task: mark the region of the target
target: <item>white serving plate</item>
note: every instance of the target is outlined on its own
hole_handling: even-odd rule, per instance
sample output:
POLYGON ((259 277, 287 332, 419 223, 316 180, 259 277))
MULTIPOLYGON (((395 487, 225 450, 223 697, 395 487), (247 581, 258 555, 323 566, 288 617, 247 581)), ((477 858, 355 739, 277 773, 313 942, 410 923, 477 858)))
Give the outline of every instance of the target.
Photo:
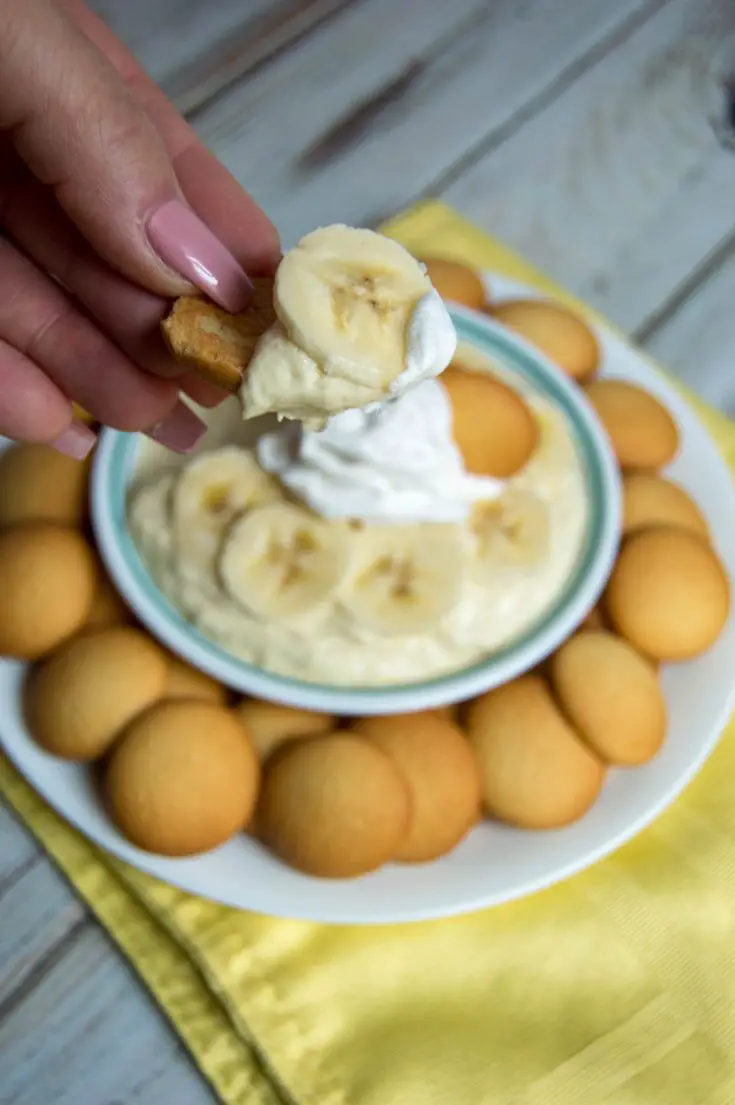
MULTIPOLYGON (((195 894, 240 908, 268 914, 334 923, 396 923, 461 914, 526 896, 586 868, 634 837, 674 800, 697 773, 713 749, 735 704, 735 616, 731 616, 717 644, 701 659, 662 671, 670 718, 668 740, 656 760, 640 769, 612 771, 596 806, 577 824, 557 831, 527 832, 488 822, 481 824, 450 856, 426 865, 391 865, 374 874, 350 881, 318 880, 296 873, 244 835, 205 856, 176 860, 150 855, 130 845, 117 833, 105 815, 88 770, 45 754, 29 737, 21 718, 20 699, 24 665, 0 660, 0 738, 6 752, 26 778, 62 816, 99 845, 146 872, 195 894)), ((735 579, 735 491, 730 473, 700 422, 681 396, 630 346, 608 330, 597 327, 604 353, 604 374, 629 378, 658 395, 673 413, 681 430, 682 448, 669 473, 692 493, 707 517, 717 547, 731 577, 735 579)), ((490 272, 485 277, 495 300, 514 295, 538 295, 535 291, 490 272)))

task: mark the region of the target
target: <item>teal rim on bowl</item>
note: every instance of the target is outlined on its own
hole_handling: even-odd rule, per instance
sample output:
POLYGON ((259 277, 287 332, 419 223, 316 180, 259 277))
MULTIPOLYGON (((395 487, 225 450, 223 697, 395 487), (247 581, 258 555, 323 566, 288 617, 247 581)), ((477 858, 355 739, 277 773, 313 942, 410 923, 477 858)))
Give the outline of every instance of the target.
POLYGON ((94 460, 91 483, 91 517, 100 553, 114 582, 144 626, 173 652, 235 690, 288 705, 346 715, 399 713, 445 705, 466 699, 505 683, 538 664, 572 633, 596 602, 610 574, 618 546, 621 506, 618 468, 603 429, 582 391, 534 348, 493 321, 452 306, 452 318, 460 341, 471 345, 525 382, 563 412, 581 462, 588 502, 587 531, 574 569, 561 592, 536 622, 508 645, 461 669, 421 682, 362 687, 304 681, 271 672, 238 658, 213 643, 184 618, 153 582, 127 530, 127 490, 135 465, 138 436, 108 429, 103 432, 94 460))

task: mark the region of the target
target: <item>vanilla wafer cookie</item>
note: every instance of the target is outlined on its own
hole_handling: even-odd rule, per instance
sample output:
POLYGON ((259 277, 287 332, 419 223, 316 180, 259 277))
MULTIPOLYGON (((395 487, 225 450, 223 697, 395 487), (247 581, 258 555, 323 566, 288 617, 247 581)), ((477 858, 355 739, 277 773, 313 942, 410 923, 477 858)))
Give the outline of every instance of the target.
POLYGON ((164 339, 175 358, 188 366, 191 370, 228 391, 237 392, 260 337, 277 321, 273 304, 273 278, 254 278, 254 295, 246 310, 240 314, 232 315, 201 297, 182 297, 177 299, 162 325, 164 339))

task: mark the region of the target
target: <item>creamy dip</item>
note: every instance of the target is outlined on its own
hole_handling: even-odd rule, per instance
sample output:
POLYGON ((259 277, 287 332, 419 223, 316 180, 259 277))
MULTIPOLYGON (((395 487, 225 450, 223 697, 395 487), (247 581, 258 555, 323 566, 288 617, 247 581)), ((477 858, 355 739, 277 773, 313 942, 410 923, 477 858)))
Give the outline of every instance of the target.
MULTIPOLYGON (((196 510, 178 525, 174 516, 181 461, 150 441, 143 441, 130 500, 129 519, 131 533, 142 558, 160 589, 204 635, 233 655, 280 674, 315 682, 366 686, 420 681, 462 668, 511 643, 550 607, 572 573, 585 537, 588 509, 581 465, 564 415, 514 377, 510 382, 534 409, 540 427, 539 444, 527 465, 506 483, 501 495, 473 507, 464 521, 391 527, 313 517, 317 526, 340 527, 331 534, 336 545, 349 541, 349 554, 340 559, 340 583, 305 611, 270 617, 236 600, 224 584, 217 547, 228 531, 196 526, 196 510), (364 571, 380 552, 384 540, 398 548, 409 564, 415 555, 421 562, 421 580, 452 592, 434 622, 420 631, 401 631, 399 623, 365 617, 364 571)), ((213 426, 204 446, 207 451, 235 441, 229 462, 242 469, 242 497, 251 504, 293 503, 295 496, 258 465, 257 441, 275 427, 272 421, 251 422, 247 438, 227 404, 209 416, 213 426)), ((462 346, 459 355, 465 367, 502 376, 502 371, 472 347, 462 346)))

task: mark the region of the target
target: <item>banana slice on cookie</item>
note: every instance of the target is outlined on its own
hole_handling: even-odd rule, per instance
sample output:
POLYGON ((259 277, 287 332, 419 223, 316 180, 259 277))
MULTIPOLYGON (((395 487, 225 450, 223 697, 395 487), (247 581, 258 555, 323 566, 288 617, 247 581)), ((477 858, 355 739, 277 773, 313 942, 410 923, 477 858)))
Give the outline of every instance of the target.
POLYGON ((192 460, 183 470, 172 490, 172 516, 174 540, 180 569, 185 573, 189 569, 208 576, 213 574, 214 563, 223 535, 235 517, 252 508, 279 499, 281 494, 278 484, 261 469, 252 453, 239 447, 227 446, 202 455, 192 460))
POLYGON ((219 559, 219 572, 224 588, 234 600, 258 616, 284 620, 306 614, 321 604, 340 587, 350 567, 352 534, 347 526, 323 521, 299 507, 285 502, 268 504, 251 510, 232 525, 223 543, 219 559))
POLYGON ((419 300, 433 289, 424 268, 401 245, 370 230, 334 225, 307 234, 282 260, 275 276, 274 299, 276 314, 292 340, 329 373, 342 376, 359 385, 370 385, 385 391, 405 368, 406 335, 410 320, 419 300))
POLYGON ((525 489, 509 487, 498 499, 477 504, 471 516, 471 528, 475 541, 472 574, 478 580, 487 579, 500 567, 531 567, 541 562, 549 551, 549 525, 548 510, 542 499, 525 489))
POLYGON ((343 602, 357 623, 373 633, 388 636, 407 636, 424 632, 437 626, 459 601, 465 572, 466 555, 461 527, 437 524, 369 526, 359 532, 356 570, 343 602))
POLYGON ((455 353, 457 338, 449 315, 425 268, 400 244, 371 230, 332 225, 308 233, 281 261, 274 279, 257 280, 252 301, 242 314, 233 316, 195 296, 178 300, 162 324, 164 338, 175 357, 207 379, 239 395, 244 419, 268 413, 302 422, 312 429, 322 429, 333 414, 382 402, 445 370, 455 353))

